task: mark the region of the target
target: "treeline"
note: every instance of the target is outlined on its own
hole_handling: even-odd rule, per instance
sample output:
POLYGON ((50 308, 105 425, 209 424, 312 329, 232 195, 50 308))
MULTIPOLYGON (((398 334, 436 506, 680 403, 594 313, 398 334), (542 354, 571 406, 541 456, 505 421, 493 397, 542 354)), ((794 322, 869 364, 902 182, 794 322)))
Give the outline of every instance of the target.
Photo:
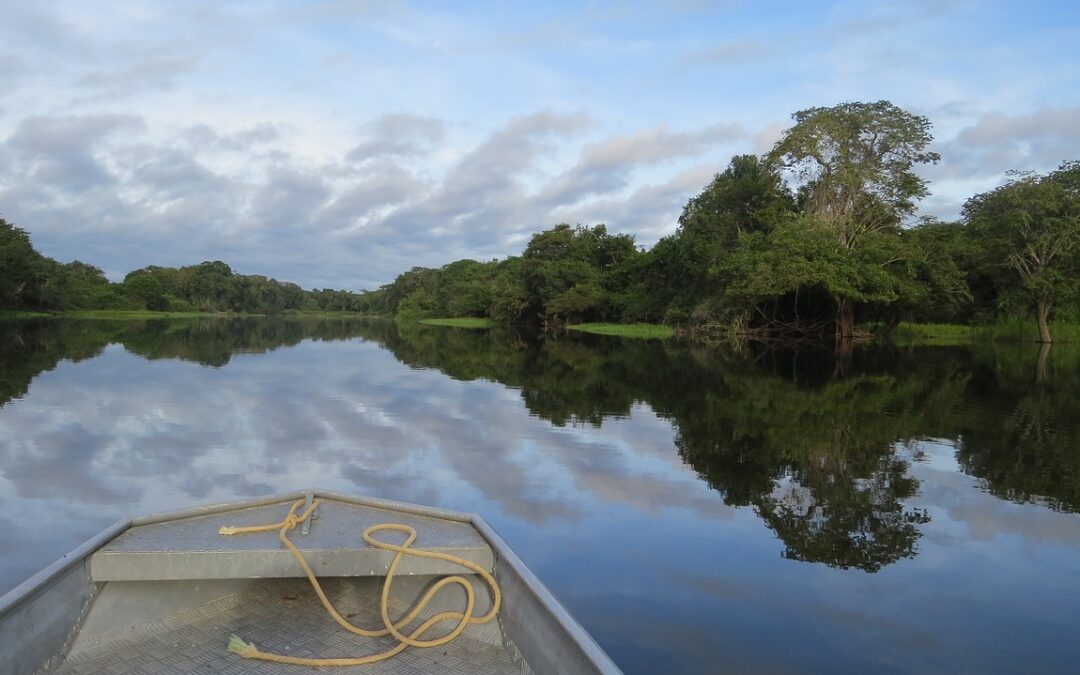
POLYGON ((1080 161, 1066 162, 1049 174, 1014 172, 1000 188, 968 198, 960 221, 909 223, 929 187, 914 169, 940 159, 930 148, 930 121, 882 101, 810 109, 794 113, 794 124, 765 156, 739 155, 683 208, 676 232, 646 251, 630 235, 609 233, 604 225, 586 227, 561 224, 533 236, 521 255, 488 262, 460 260, 438 269, 415 267, 376 291, 358 294, 331 290, 304 291, 297 285, 260 276, 238 275, 221 261, 180 268, 148 267, 129 273, 121 284, 110 283, 98 268, 78 261, 62 265, 35 252, 25 232, 0 219, 0 309, 112 309, 276 313, 291 310, 345 310, 406 318, 487 317, 506 323, 533 323, 556 329, 567 324, 598 321, 667 323, 704 337, 826 335, 847 338, 866 332, 868 325, 886 331, 904 321, 972 324, 1030 316, 1043 342, 1052 341, 1051 321, 1080 321, 1080 161))
POLYGON ((416 267, 365 297, 374 310, 407 318, 487 316, 500 321, 541 323, 549 328, 578 322, 664 322, 704 335, 787 336, 794 334, 833 334, 842 339, 860 334, 871 324, 886 330, 902 321, 984 323, 1003 317, 1027 316, 1037 320, 1042 341, 1051 341, 1050 319, 1080 320, 1080 162, 1067 162, 1049 175, 1013 172, 1004 186, 967 199, 961 221, 944 222, 928 219, 906 227, 929 188, 914 167, 940 160, 930 147, 930 121, 883 101, 804 110, 793 115, 795 122, 766 156, 739 155, 684 207, 676 232, 645 251, 629 235, 608 233, 604 225, 586 227, 561 224, 533 236, 521 255, 489 262, 461 260, 437 269, 416 267))
POLYGON ((227 312, 275 314, 290 310, 321 311, 367 311, 370 300, 361 294, 331 289, 304 290, 296 284, 256 275, 238 275, 225 263, 216 261, 178 268, 151 266, 129 272, 121 283, 111 283, 99 268, 83 262, 60 263, 35 251, 27 232, 0 218, 0 310, 66 311, 71 310, 140 310, 186 312, 227 312))

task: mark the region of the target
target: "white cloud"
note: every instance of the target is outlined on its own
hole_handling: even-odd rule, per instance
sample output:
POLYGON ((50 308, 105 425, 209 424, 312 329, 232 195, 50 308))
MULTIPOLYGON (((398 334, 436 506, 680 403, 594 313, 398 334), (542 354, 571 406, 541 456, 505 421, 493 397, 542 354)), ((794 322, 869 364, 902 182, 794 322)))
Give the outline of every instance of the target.
POLYGON ((775 13, 751 5, 696 3, 692 12, 672 12, 664 4, 581 10, 539 5, 520 17, 461 8, 439 11, 392 3, 323 2, 301 8, 273 3, 217 5, 127 2, 32 4, 0 1, 0 87, 12 90, 0 102, 0 213, 30 231, 41 250, 60 259, 84 258, 116 276, 145 264, 189 264, 205 258, 225 259, 237 269, 320 286, 371 288, 413 265, 440 265, 462 256, 483 259, 517 253, 530 233, 561 221, 606 223, 647 243, 672 229, 682 205, 737 153, 766 151, 797 109, 849 100, 889 99, 936 122, 942 163, 925 169, 934 193, 922 211, 949 218, 971 191, 991 187, 1009 167, 1046 170, 1079 155, 1077 46, 1060 26, 1017 28, 1006 42, 986 38, 975 18, 1006 21, 1008 9, 985 10, 963 3, 897 9, 863 2, 775 13))

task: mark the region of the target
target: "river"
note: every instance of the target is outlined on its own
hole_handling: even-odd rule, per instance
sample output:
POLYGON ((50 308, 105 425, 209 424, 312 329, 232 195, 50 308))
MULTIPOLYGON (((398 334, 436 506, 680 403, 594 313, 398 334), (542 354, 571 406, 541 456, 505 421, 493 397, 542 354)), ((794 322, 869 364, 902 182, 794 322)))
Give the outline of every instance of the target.
POLYGON ((19 320, 0 323, 0 592, 7 590, 120 517, 314 487, 482 513, 627 673, 688 672, 1065 672, 1080 662, 1080 350, 1060 345, 1041 355, 1038 346, 981 344, 967 347, 860 345, 840 362, 832 353, 753 348, 736 351, 585 335, 542 339, 497 329, 474 331, 357 320, 208 319, 144 321, 19 320))

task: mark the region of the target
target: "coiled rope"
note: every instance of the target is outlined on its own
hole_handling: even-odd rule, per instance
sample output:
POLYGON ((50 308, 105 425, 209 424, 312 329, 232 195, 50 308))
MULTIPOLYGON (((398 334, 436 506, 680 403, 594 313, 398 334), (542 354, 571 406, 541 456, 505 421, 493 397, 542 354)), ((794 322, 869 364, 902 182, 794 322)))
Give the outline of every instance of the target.
POLYGON ((244 658, 257 659, 286 664, 310 666, 351 666, 375 663, 389 658, 409 647, 433 647, 445 644, 457 637, 470 624, 482 624, 490 621, 497 615, 501 602, 501 592, 493 576, 480 565, 460 557, 438 552, 411 549, 418 533, 411 527, 401 524, 378 524, 367 528, 362 535, 365 542, 376 548, 396 552, 384 580, 380 602, 380 611, 384 629, 366 629, 353 625, 336 610, 326 595, 311 568, 300 551, 286 534, 309 518, 320 502, 316 498, 301 515, 296 515, 304 500, 293 503, 285 519, 278 523, 247 527, 221 527, 218 534, 230 535, 277 530, 279 539, 291 552, 303 569, 314 590, 328 613, 342 628, 356 635, 373 638, 392 635, 399 643, 384 652, 356 658, 306 658, 263 652, 235 635, 231 636, 228 649, 244 658), (463 567, 481 576, 491 590, 492 607, 484 616, 473 617, 475 602, 474 591, 468 580, 459 575, 446 576, 434 584, 407 615, 395 622, 389 617, 389 599, 392 582, 398 563, 406 556, 443 560, 463 567), (439 590, 450 584, 458 584, 464 590, 467 600, 464 612, 444 611, 429 618, 407 635, 400 631, 416 618, 439 590), (437 623, 452 620, 458 622, 448 634, 434 639, 422 639, 425 633, 437 623), (383 542, 372 537, 374 533, 387 530, 407 533, 406 541, 400 545, 383 542))

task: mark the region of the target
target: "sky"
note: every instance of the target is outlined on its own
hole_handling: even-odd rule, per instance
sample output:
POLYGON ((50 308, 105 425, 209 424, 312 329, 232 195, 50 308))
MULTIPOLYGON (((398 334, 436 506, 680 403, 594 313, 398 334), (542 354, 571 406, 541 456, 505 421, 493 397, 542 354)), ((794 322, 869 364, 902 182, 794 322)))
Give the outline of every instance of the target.
POLYGON ((1009 169, 1047 171, 1080 156, 1080 2, 934 0, 826 2, 708 1, 548 3, 156 1, 32 2, 0 0, 0 216, 29 232, 38 250, 61 261, 79 259, 102 268, 114 280, 145 264, 181 266, 219 258, 243 274, 260 274, 314 288, 373 289, 415 265, 437 267, 463 257, 485 260, 519 254, 532 234, 561 222, 606 225, 646 246, 675 231, 681 207, 737 154, 766 152, 802 108, 884 99, 932 121, 939 164, 920 168, 932 190, 918 215, 956 218, 966 197, 999 185, 1009 169))

